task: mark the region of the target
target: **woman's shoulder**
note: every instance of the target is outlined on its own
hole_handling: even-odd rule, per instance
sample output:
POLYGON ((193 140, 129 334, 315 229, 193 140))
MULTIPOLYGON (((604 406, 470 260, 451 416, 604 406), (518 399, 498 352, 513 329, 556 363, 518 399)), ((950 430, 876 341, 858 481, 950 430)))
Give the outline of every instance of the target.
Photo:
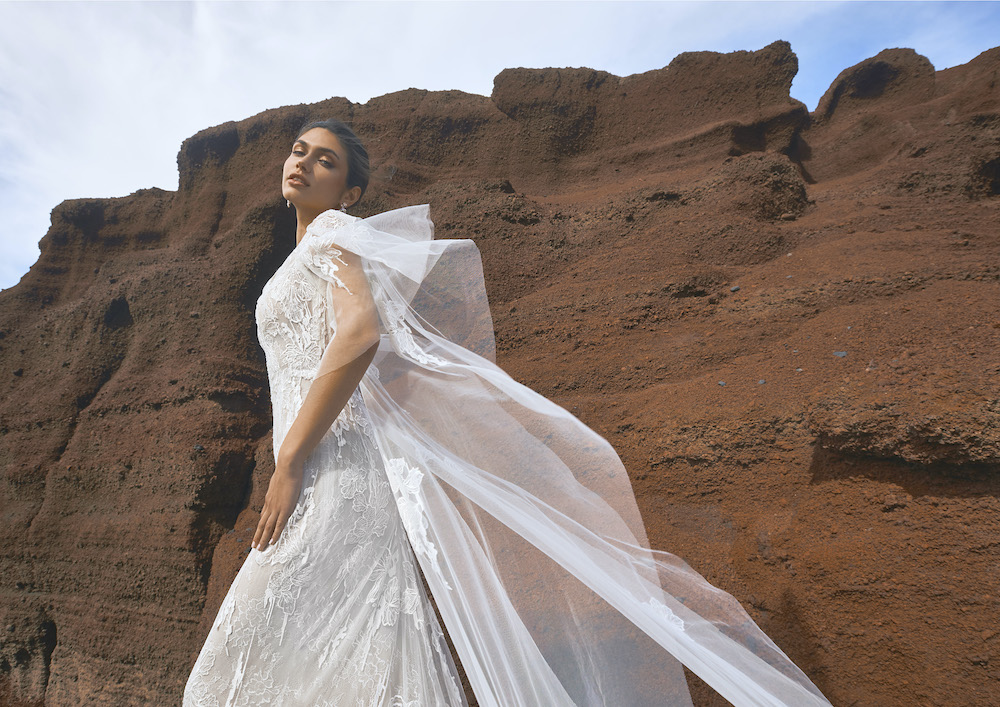
POLYGON ((344 237, 345 227, 360 221, 359 218, 335 209, 330 209, 317 215, 306 228, 303 240, 308 241, 303 244, 307 251, 324 251, 328 250, 344 237))
POLYGON ((359 218, 338 209, 332 208, 318 214, 307 227, 306 232, 316 233, 332 228, 336 228, 345 224, 352 223, 359 220, 359 218))

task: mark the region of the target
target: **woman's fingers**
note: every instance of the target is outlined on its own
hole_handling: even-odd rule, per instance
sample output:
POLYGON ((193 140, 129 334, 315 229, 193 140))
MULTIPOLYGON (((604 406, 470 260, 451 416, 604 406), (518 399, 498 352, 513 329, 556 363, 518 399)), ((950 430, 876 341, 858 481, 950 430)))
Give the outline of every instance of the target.
POLYGON ((277 542, 277 540, 283 531, 285 524, 290 513, 283 513, 278 518, 272 532, 272 542, 277 542))
POLYGON ((275 514, 270 514, 266 520, 262 517, 258 532, 260 535, 259 541, 255 535, 254 544, 259 550, 265 549, 271 544, 276 543, 284 529, 286 522, 291 513, 284 513, 279 516, 275 514))
POLYGON ((288 477, 282 474, 276 474, 272 476, 259 523, 252 542, 252 547, 262 551, 272 544, 276 543, 297 502, 302 479, 294 477, 288 477))
POLYGON ((263 511, 252 542, 252 546, 259 550, 265 547, 269 541, 274 524, 272 521, 272 514, 266 502, 265 507, 263 511))

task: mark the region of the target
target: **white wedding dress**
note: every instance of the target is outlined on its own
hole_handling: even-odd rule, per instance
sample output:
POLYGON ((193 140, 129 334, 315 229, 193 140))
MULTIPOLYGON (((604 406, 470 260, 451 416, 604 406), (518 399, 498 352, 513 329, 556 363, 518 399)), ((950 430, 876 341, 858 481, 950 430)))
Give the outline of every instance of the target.
MULTIPOLYGON (((277 542, 262 552, 252 548, 224 600, 185 688, 184 707, 214 707, 243 705, 362 706, 422 707, 467 704, 442 630, 427 597, 395 502, 359 388, 306 462, 299 503, 277 542)), ((256 307, 258 337, 266 356, 273 413, 273 446, 276 454, 302 403, 330 337, 325 281, 319 276, 326 254, 308 249, 303 238, 264 287, 256 307)))
POLYGON ((264 288, 255 308, 259 339, 266 355, 272 403, 275 455, 315 377, 338 368, 370 348, 372 342, 336 330, 362 285, 378 306, 378 352, 344 410, 305 463, 303 492, 278 542, 264 551, 251 550, 219 610, 185 687, 184 707, 252 705, 370 707, 443 707, 468 704, 441 628, 416 570, 419 564, 478 702, 483 707, 691 706, 682 663, 736 706, 822 707, 830 704, 802 671, 758 628, 734 597, 713 586, 677 556, 650 547, 627 472, 612 446, 568 411, 514 380, 495 364, 495 346, 479 251, 470 239, 434 239, 427 204, 360 219, 332 209, 319 215, 264 288))

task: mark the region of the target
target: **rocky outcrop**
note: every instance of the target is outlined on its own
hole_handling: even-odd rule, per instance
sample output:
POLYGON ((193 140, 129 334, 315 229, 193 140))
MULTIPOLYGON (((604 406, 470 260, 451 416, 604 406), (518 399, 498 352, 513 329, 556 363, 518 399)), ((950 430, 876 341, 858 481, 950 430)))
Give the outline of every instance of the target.
MULTIPOLYGON (((662 69, 624 77, 584 68, 506 69, 496 77, 492 96, 410 89, 354 104, 342 98, 277 109, 201 131, 179 147, 179 191, 145 189, 118 199, 76 199, 56 206, 38 261, 16 286, 0 294, 0 528, 12 541, 0 564, 0 702, 12 705, 178 703, 185 679, 228 586, 246 555, 273 465, 266 373, 252 313, 260 289, 294 245, 294 221, 279 194, 280 167, 296 130, 305 120, 332 115, 352 122, 372 153, 373 180, 357 216, 414 203, 430 203, 438 238, 473 238, 482 254, 497 334, 498 362, 516 378, 565 407, 615 444, 630 470, 653 546, 674 552, 740 601, 775 642, 838 704, 990 705, 1000 673, 996 522, 1000 519, 1000 353, 1000 239, 996 226, 1000 132, 1000 47, 941 72, 911 49, 889 49, 840 73, 812 115, 788 94, 798 61, 786 41, 756 51, 683 53, 662 69)), ((691 676, 696 705, 723 703, 691 676)))

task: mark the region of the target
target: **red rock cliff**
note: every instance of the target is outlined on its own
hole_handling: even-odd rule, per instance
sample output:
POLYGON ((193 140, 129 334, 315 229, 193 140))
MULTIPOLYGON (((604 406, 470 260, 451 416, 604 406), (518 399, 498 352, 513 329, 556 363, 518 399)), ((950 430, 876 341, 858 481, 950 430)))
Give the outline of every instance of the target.
MULTIPOLYGON (((752 52, 680 54, 664 69, 622 78, 590 69, 506 69, 496 77, 492 96, 410 89, 356 104, 343 99, 282 108, 201 131, 180 146, 178 192, 148 189, 121 198, 72 200, 55 207, 39 260, 16 286, 0 294, 0 528, 10 544, 0 563, 0 702, 11 705, 178 704, 190 667, 249 544, 273 465, 266 375, 252 312, 261 287, 294 244, 294 219, 279 195, 281 165, 295 131, 307 119, 332 116, 351 121, 373 155, 374 179, 357 215, 415 203, 430 203, 438 237, 473 237, 482 251, 497 332, 498 362, 517 379, 566 407, 614 443, 631 473, 654 546, 674 552, 741 601, 757 622, 837 705, 994 705, 1000 690, 1000 384, 1000 47, 943 72, 910 49, 889 49, 841 73, 812 114, 788 93, 798 62, 786 41, 752 52)), ((696 705, 726 704, 692 677, 696 705)))

